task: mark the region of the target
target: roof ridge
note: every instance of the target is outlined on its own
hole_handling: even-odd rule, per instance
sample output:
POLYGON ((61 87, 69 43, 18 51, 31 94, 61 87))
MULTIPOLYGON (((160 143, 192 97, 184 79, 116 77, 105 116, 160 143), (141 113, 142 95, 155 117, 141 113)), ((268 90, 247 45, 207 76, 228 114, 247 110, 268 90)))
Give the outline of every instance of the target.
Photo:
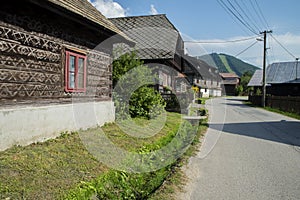
POLYGON ((132 16, 118 17, 112 17, 107 19, 115 19, 130 18, 136 18, 147 17, 162 16, 166 16, 166 14, 156 14, 152 15, 140 15, 132 16))

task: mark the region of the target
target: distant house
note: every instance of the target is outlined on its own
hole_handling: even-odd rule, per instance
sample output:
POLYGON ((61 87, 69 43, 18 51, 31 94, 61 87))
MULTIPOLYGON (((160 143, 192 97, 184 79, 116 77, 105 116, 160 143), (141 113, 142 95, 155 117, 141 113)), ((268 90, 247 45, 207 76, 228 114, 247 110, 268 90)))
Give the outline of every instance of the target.
POLYGON ((256 70, 252 76, 247 86, 253 88, 253 90, 250 95, 261 95, 262 93, 262 85, 263 70, 256 70))
POLYGON ((232 96, 236 95, 236 89, 240 82, 240 77, 234 73, 220 73, 220 75, 222 79, 223 91, 223 95, 227 95, 232 96))
POLYGON ((106 39, 118 34, 120 35, 115 42, 130 43, 124 34, 98 11, 87 0, 11 0, 2 2, 0 9, 0 99, 0 150, 19 144, 23 145, 57 136, 63 131, 70 131, 100 125, 114 120, 114 105, 111 98, 112 87, 111 74, 111 57, 112 45, 107 45, 103 48, 95 48, 106 39))
POLYGON ((222 92, 221 87, 221 78, 218 73, 217 69, 209 65, 205 62, 194 57, 189 56, 184 54, 183 59, 183 73, 187 75, 190 82, 195 86, 199 88, 199 97, 212 97, 221 96, 222 92))
MULTIPOLYGON (((274 63, 268 66, 266 72, 267 94, 273 95, 276 96, 300 96, 300 67, 298 63, 299 62, 280 62, 278 63, 274 63)), ((262 70, 257 70, 254 74, 249 82, 248 86, 250 87, 254 87, 255 89, 260 88, 261 90, 262 84, 262 76, 263 78, 262 70)))
POLYGON ((150 15, 148 16, 136 16, 132 17, 110 18, 109 20, 117 26, 122 31, 132 39, 136 44, 135 48, 128 49, 131 51, 135 51, 140 59, 143 60, 145 65, 157 65, 160 69, 158 72, 160 80, 158 88, 162 93, 166 87, 175 91, 179 91, 182 86, 176 82, 178 76, 182 76, 178 73, 182 72, 182 57, 184 50, 184 44, 179 32, 165 15, 150 15), (167 66, 174 70, 169 70, 162 66, 167 66), (180 88, 175 88, 177 84, 180 88))

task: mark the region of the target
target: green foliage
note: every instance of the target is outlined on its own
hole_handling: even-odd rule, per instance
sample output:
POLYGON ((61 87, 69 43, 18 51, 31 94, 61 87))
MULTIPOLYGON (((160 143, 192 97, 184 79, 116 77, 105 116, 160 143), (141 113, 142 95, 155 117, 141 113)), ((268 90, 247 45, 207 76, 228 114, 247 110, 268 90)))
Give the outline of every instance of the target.
POLYGON ((255 94, 257 96, 258 96, 262 95, 262 92, 260 88, 257 88, 255 94))
MULTIPOLYGON (((172 141, 172 147, 168 150, 169 155, 167 158, 173 160, 173 164, 152 172, 136 173, 130 173, 121 171, 111 170, 103 174, 91 182, 83 182, 74 189, 67 195, 66 199, 89 199, 93 196, 99 199, 146 199, 158 188, 162 185, 164 181, 169 175, 173 171, 173 167, 180 161, 171 157, 173 156, 177 156, 178 151, 185 149, 192 143, 196 142, 195 139, 195 130, 196 127, 192 126, 189 122, 185 121, 179 128, 178 122, 176 125, 172 125, 167 121, 166 134, 153 142, 146 143, 133 151, 142 155, 158 150, 164 147, 172 141)), ((162 158, 166 158, 166 155, 155 154, 151 160, 152 164, 159 164, 156 162, 161 162, 162 158)), ((180 115, 176 114, 168 114, 172 118, 170 122, 180 120, 180 115)))
POLYGON ((131 52, 133 53, 127 53, 122 55, 115 59, 114 58, 113 65, 112 77, 113 81, 113 87, 115 87, 120 78, 127 72, 136 67, 141 66, 143 65, 143 61, 139 60, 135 52, 131 52))
POLYGON ((236 94, 239 96, 243 95, 243 92, 244 90, 242 85, 238 85, 235 89, 236 94))
POLYGON ((252 88, 250 88, 247 86, 252 76, 252 73, 249 71, 245 72, 241 77, 240 80, 240 84, 236 89, 236 94, 239 95, 249 95, 250 92, 252 88))
POLYGON ((130 99, 129 106, 130 115, 133 117, 139 117, 137 116, 143 117, 152 118, 157 116, 161 114, 164 110, 166 104, 165 103, 161 95, 156 91, 152 88, 144 86, 137 90, 133 93, 130 99))
POLYGON ((116 107, 116 115, 117 119, 125 119, 129 117, 129 115, 132 117, 141 117, 152 118, 157 116, 162 113, 165 107, 165 103, 162 98, 161 95, 152 88, 151 87, 157 79, 157 76, 153 74, 151 69, 143 65, 143 62, 139 60, 134 52, 133 53, 121 55, 118 59, 113 62, 113 76, 114 90, 113 97, 116 107))

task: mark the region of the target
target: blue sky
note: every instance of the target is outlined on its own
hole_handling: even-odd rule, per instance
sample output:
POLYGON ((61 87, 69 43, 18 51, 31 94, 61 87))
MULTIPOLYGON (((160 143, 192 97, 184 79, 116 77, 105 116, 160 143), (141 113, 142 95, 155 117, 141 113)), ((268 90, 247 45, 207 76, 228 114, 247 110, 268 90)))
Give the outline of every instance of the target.
MULTIPOLYGON (((91 0, 95 7, 107 17, 130 16, 134 16, 154 14, 166 14, 169 19, 180 32, 185 40, 208 42, 216 41, 219 42, 239 39, 248 38, 254 35, 224 10, 224 9, 217 0, 91 0)), ((258 18, 258 8, 255 13, 249 2, 250 0, 230 0, 232 3, 237 2, 248 14, 260 31, 268 28, 273 30, 273 36, 276 38, 269 37, 268 44, 268 64, 280 61, 293 61, 296 57, 300 57, 300 0, 251 0, 253 6, 257 2, 268 24, 268 27, 262 18, 258 18), (277 39, 293 56, 286 52, 276 41, 277 39)), ((256 41, 255 38, 244 42, 234 43, 219 43, 211 44, 203 43, 185 43, 186 53, 194 56, 212 52, 225 53, 232 55, 236 55, 245 49, 256 41)), ((238 56, 241 60, 260 66, 262 65, 262 42, 258 42, 253 47, 238 56)), ((249 19, 245 19, 250 23, 249 19)))

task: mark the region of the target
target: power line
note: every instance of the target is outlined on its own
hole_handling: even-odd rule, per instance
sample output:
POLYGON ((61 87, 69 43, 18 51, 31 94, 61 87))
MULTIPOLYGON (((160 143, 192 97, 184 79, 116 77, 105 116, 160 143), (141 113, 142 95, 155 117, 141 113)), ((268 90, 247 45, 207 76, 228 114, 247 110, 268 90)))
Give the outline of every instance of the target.
POLYGON ((256 41, 253 43, 248 47, 239 53, 234 56, 237 57, 248 50, 249 49, 257 43, 259 41, 256 41))
POLYGON ((258 27, 257 23, 253 20, 253 17, 249 11, 245 3, 243 2, 245 1, 241 1, 243 4, 246 10, 246 11, 244 10, 237 0, 234 0, 235 3, 246 17, 257 30, 262 30, 258 27), (251 15, 250 17, 248 14, 248 13, 251 15))
MULTIPOLYGON (((255 34, 257 34, 257 32, 250 26, 246 24, 248 23, 246 23, 239 17, 237 15, 223 0, 217 0, 217 1, 223 8, 228 14, 233 16, 243 25, 251 32, 255 34)), ((226 1, 229 2, 228 0, 226 1)))
POLYGON ((289 55, 295 59, 296 59, 296 56, 295 56, 285 47, 271 34, 270 34, 273 39, 286 51, 289 55))
POLYGON ((209 44, 215 44, 230 43, 234 43, 246 41, 251 40, 257 37, 258 36, 254 36, 252 37, 241 39, 234 40, 220 41, 183 41, 186 43, 194 43, 209 44))
POLYGON ((237 16, 238 14, 240 18, 246 25, 248 27, 253 31, 256 32, 252 26, 245 20, 243 16, 233 4, 228 0, 227 1, 229 4, 237 14, 237 16))
MULTIPOLYGON (((256 2, 256 7, 255 4, 251 1, 253 0, 250 0, 250 3, 257 16, 263 26, 264 23, 261 16, 260 15, 260 11, 259 13, 258 9, 261 9, 259 8, 257 9, 258 3, 256 2)), ((268 27, 269 26, 265 27, 268 28, 268 27)))
POLYGON ((265 23, 266 23, 267 27, 268 29, 269 27, 269 25, 265 17, 264 16, 262 11, 257 1, 258 0, 255 0, 256 5, 258 8, 260 14, 265 23))

